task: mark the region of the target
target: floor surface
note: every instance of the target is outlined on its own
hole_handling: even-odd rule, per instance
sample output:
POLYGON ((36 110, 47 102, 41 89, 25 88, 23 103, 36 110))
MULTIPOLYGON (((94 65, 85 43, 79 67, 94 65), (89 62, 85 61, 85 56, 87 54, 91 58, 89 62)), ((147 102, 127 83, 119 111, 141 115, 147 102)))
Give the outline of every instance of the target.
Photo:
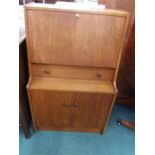
POLYGON ((134 109, 130 107, 115 105, 112 112, 108 126, 106 130, 102 135, 95 133, 62 132, 52 131, 40 131, 36 133, 32 133, 30 139, 25 139, 22 130, 20 130, 19 139, 20 155, 134 155, 135 147, 134 148, 135 144, 134 138, 135 140, 135 134, 134 130, 130 129, 120 126, 116 123, 117 119, 118 118, 122 118, 130 120, 134 120, 134 109))

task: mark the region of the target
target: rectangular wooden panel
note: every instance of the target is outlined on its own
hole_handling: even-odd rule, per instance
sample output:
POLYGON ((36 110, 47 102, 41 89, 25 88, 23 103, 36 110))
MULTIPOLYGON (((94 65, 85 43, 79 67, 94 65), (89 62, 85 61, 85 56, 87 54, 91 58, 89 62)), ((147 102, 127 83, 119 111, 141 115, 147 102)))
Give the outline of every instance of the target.
POLYGON ((87 80, 75 79, 56 78, 32 78, 29 82, 27 86, 29 89, 33 89, 40 90, 38 89, 45 90, 63 91, 81 92, 98 93, 112 94, 116 94, 117 91, 116 90, 112 83, 108 81, 87 80))
POLYGON ((51 127, 59 128, 64 127, 62 128, 69 127, 71 114, 71 109, 70 111, 67 107, 68 104, 71 104, 72 100, 72 93, 66 92, 68 93, 62 92, 58 92, 60 93, 48 91, 44 90, 45 91, 39 90, 29 90, 30 98, 33 111, 33 115, 35 120, 35 124, 37 128, 38 129, 42 127, 45 129, 47 129, 51 127))
POLYGON ((123 40, 126 22, 126 18, 127 14, 119 16, 114 14, 109 13, 104 14, 103 10, 102 14, 93 14, 83 13, 78 11, 72 12, 63 11, 46 9, 43 12, 43 7, 42 10, 36 9, 30 9, 26 11, 27 19, 27 23, 28 37, 30 57, 30 62, 35 63, 53 64, 62 65, 82 66, 105 67, 115 68, 116 67, 123 40))
POLYGON ((46 130, 51 129, 58 130, 89 131, 101 131, 103 128, 107 119, 108 112, 110 108, 112 101, 113 95, 95 94, 84 93, 60 92, 40 90, 29 90, 33 112, 37 129, 42 129, 46 130))
POLYGON ((124 42, 128 19, 128 13, 123 11, 111 10, 94 9, 87 7, 82 9, 82 10, 66 6, 66 8, 54 5, 29 4, 25 7, 26 31, 26 35, 28 50, 28 55, 30 76, 28 85, 27 86, 33 119, 36 129, 41 130, 56 130, 101 132, 105 127, 111 111, 117 91, 116 84, 116 80, 124 42))
POLYGON ((100 132, 103 129, 106 123, 108 115, 108 113, 112 104, 113 99, 114 95, 109 95, 98 93, 99 94, 93 93, 94 94, 88 93, 75 93, 75 97, 73 105, 74 108, 73 109, 74 112, 72 116, 72 120, 73 120, 72 124, 76 127, 81 128, 79 127, 90 128, 96 128, 100 129, 100 132))
POLYGON ((31 69, 31 73, 32 77, 49 77, 66 78, 82 79, 93 80, 99 80, 112 81, 114 76, 114 69, 100 68, 81 67, 76 67, 62 66, 50 65, 36 64, 32 64, 31 69))

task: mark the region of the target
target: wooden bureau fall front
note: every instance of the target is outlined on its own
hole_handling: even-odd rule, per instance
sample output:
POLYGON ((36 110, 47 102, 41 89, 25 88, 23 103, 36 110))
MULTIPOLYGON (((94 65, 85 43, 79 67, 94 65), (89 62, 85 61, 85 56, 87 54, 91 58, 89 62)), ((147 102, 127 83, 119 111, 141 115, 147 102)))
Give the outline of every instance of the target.
POLYGON ((55 7, 53 5, 29 4, 25 6, 26 29, 26 38, 28 51, 29 73, 30 76, 27 88, 33 121, 36 130, 57 130, 76 131, 101 132, 105 129, 112 109, 117 92, 116 81, 118 71, 125 38, 128 21, 128 13, 123 11, 103 9, 67 9, 55 7))

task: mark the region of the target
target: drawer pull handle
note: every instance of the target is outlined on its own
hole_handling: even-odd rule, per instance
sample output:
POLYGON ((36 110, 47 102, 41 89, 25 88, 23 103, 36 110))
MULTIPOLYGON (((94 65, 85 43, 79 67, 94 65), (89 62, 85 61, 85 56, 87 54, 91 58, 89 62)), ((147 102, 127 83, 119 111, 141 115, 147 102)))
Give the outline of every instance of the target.
POLYGON ((98 73, 95 75, 99 78, 101 78, 103 76, 99 73, 98 73))
POLYGON ((46 74, 50 74, 50 71, 48 70, 44 70, 45 75, 46 74))
POLYGON ((70 104, 65 103, 65 104, 62 105, 67 108, 70 107, 70 104))
POLYGON ((73 106, 73 107, 77 108, 75 107, 79 107, 79 104, 78 103, 74 103, 73 106))
POLYGON ((62 107, 66 107, 66 108, 70 107, 73 108, 71 107, 75 108, 79 107, 79 104, 77 103, 72 104, 66 103, 62 105, 64 106, 62 107))

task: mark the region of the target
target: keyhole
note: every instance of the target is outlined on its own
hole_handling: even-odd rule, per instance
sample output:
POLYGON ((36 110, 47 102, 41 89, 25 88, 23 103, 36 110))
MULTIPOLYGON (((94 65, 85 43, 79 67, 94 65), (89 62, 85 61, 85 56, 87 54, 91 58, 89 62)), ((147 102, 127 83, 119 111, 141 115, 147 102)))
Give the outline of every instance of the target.
POLYGON ((78 19, 79 19, 80 15, 79 17, 79 14, 75 14, 75 18, 78 19))
POLYGON ((103 76, 99 73, 96 74, 98 78, 101 78, 103 76))

